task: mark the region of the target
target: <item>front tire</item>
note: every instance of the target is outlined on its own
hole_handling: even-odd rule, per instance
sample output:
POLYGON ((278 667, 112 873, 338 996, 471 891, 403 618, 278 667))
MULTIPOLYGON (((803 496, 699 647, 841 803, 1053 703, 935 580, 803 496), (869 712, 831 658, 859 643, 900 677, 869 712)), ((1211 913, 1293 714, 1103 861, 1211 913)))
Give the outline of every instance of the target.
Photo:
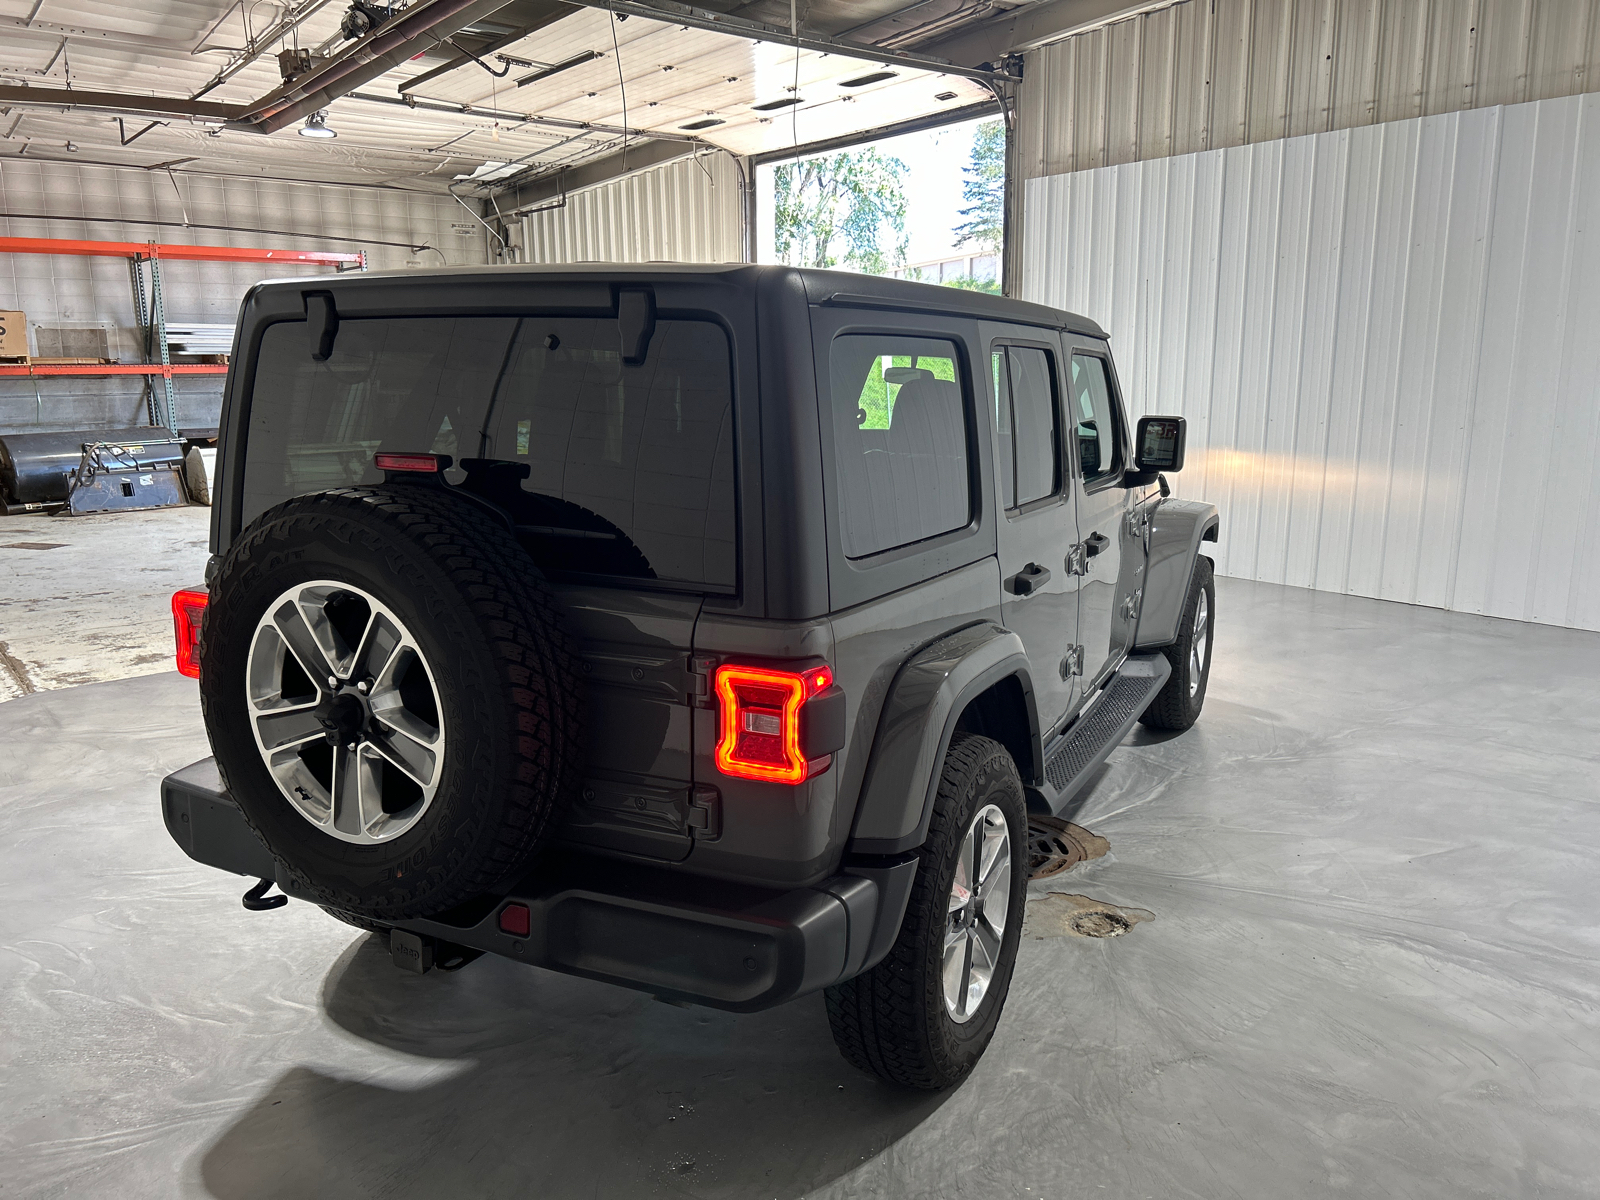
POLYGON ((936 1091, 957 1084, 973 1069, 995 1033, 1014 969, 1024 912, 1027 877, 1026 809, 1020 777, 1007 749, 990 738, 958 733, 946 756, 927 839, 917 852, 919 863, 899 937, 883 961, 862 975, 826 990, 826 1004, 833 1035, 842 1055, 858 1068, 905 1087, 936 1091))
POLYGON ((1209 558, 1200 555, 1196 561, 1176 641, 1163 651, 1173 668, 1167 682, 1139 719, 1145 726, 1158 730, 1183 731, 1193 726, 1202 711, 1207 689, 1214 637, 1215 592, 1213 564, 1209 558))

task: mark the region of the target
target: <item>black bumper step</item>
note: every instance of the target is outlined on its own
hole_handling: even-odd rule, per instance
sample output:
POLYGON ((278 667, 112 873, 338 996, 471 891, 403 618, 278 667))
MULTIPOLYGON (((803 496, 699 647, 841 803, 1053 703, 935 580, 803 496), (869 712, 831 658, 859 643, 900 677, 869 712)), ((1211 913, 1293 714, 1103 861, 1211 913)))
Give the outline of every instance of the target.
MULTIPOLYGON (((727 883, 643 864, 558 849, 545 853, 525 879, 501 898, 489 897, 438 918, 400 921, 394 927, 419 937, 716 1008, 747 1012, 767 1008, 857 975, 885 956, 899 930, 916 867, 915 859, 863 867, 845 866, 839 874, 809 887, 780 891, 727 883), (513 905, 527 909, 506 921, 501 916, 513 905)), ((174 840, 195 861, 241 875, 274 880, 287 895, 316 902, 284 875, 223 788, 214 761, 208 758, 167 776, 161 787, 164 819, 174 840)))

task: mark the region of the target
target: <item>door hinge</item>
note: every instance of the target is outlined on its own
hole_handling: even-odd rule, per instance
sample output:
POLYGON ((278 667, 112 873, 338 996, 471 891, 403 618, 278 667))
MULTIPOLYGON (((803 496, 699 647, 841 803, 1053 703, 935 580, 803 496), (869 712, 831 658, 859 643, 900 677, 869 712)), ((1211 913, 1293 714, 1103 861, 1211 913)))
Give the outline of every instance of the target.
POLYGON ((1068 576, 1086 576, 1089 571, 1087 551, 1084 544, 1080 542, 1071 546, 1066 555, 1064 563, 1064 570, 1068 576))
POLYGON ((1137 590, 1125 598, 1121 607, 1122 616, 1129 621, 1133 620, 1137 616, 1142 598, 1142 588, 1137 590))
POLYGON ((717 664, 717 658, 710 656, 689 657, 686 670, 686 687, 688 702, 691 706, 704 708, 712 705, 713 700, 710 681, 717 664))
POLYGON ((1126 516, 1126 528, 1127 534, 1130 538, 1142 540, 1148 530, 1149 522, 1148 512, 1143 506, 1132 510, 1126 516))
POLYGON ((720 835, 720 794, 716 788, 704 785, 695 785, 690 791, 688 808, 686 814, 686 824, 702 840, 713 840, 720 835))
POLYGON ((1084 647, 1080 645, 1074 645, 1069 647, 1060 664, 1060 672, 1062 680, 1066 680, 1074 676, 1079 676, 1083 675, 1084 655, 1084 647))

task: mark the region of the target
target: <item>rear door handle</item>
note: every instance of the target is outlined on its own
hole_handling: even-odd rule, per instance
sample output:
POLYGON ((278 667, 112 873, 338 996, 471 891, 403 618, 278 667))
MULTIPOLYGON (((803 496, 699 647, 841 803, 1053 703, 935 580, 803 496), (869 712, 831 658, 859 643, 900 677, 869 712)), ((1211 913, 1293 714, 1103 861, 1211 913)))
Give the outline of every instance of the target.
POLYGON ((1084 542, 1087 557, 1094 557, 1109 547, 1110 539, 1098 532, 1094 532, 1084 542))
POLYGON ((1036 563, 1029 563, 1022 571, 1007 580, 1007 587, 1018 597, 1027 597, 1041 589, 1051 576, 1050 570, 1036 563))

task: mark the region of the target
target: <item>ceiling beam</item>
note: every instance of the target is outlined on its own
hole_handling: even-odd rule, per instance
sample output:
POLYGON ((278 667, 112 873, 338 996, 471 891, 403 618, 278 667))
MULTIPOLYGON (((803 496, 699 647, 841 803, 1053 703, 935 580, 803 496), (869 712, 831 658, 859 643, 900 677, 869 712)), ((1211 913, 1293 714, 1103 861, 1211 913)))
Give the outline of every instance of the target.
POLYGON ((831 54, 884 64, 896 63, 907 68, 968 78, 991 85, 1017 81, 1020 77, 1004 70, 968 67, 941 57, 887 49, 814 34, 793 34, 786 28, 663 0, 648 4, 630 0, 563 0, 567 4, 613 12, 619 16, 632 16, 755 40, 772 42, 818 53, 831 54))
POLYGON ((424 0, 406 9, 320 66, 252 102, 231 104, 180 97, 162 97, 71 88, 0 86, 0 106, 88 109, 126 115, 165 117, 225 123, 236 131, 274 133, 412 58, 417 41, 437 44, 473 22, 506 6, 509 0, 424 0))
POLYGON ((1012 10, 1003 16, 965 26, 951 35, 923 44, 923 51, 966 61, 1000 61, 1007 55, 1024 51, 1071 35, 1076 32, 1151 9, 1167 7, 1184 0, 1157 0, 1138 3, 1131 0, 1042 0, 1012 10))

